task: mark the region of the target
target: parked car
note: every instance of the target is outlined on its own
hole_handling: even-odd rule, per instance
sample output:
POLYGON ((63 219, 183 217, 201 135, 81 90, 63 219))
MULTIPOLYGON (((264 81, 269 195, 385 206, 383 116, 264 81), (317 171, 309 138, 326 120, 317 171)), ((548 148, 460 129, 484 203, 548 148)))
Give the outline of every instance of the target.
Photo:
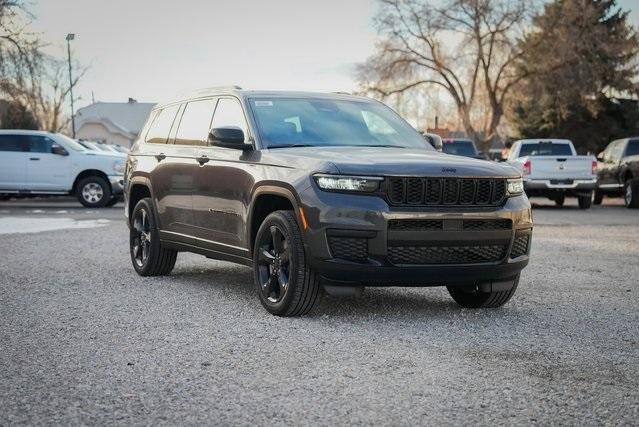
POLYGON ((9 130, 0 130, 0 197, 5 198, 12 195, 24 196, 41 195, 75 195, 85 207, 98 207, 111 206, 117 202, 122 193, 125 161, 120 154, 90 151, 74 140, 63 135, 41 131, 9 130))
POLYGON ((486 158, 482 152, 478 151, 473 141, 469 139, 451 139, 447 138, 443 139, 442 152, 449 154, 457 155, 462 156, 485 160, 486 158))
POLYGON ((564 139, 527 139, 514 142, 509 155, 508 162, 520 170, 523 176, 526 194, 530 197, 545 197, 554 201, 559 206, 563 206, 566 197, 577 197, 580 209, 587 209, 591 207, 592 191, 597 187, 597 162, 594 156, 578 156, 572 142, 564 139))
POLYGON ((625 205, 630 208, 639 208, 639 137, 621 139, 611 142, 599 156, 598 175, 599 180, 597 189, 594 196, 594 204, 601 204, 604 196, 611 197, 624 197, 625 205))
POLYGON ((116 145, 107 144, 99 142, 94 141, 82 140, 77 140, 78 143, 84 147, 90 150, 101 152, 113 153, 119 155, 123 157, 127 157, 128 150, 123 151, 116 148, 116 145))
POLYGON ((443 148, 443 144, 442 139, 439 135, 430 133, 422 133, 423 136, 426 140, 436 151, 440 151, 441 152, 443 148))
POLYGON ((442 154, 424 144, 423 137, 388 107, 376 101, 349 95, 211 89, 155 107, 129 154, 125 184, 126 213, 130 230, 130 254, 134 269, 142 276, 165 275, 172 271, 179 250, 251 266, 259 299, 268 312, 284 316, 306 314, 316 301, 322 287, 329 292, 356 292, 363 286, 446 285, 453 299, 465 307, 498 307, 509 300, 517 287, 520 271, 527 265, 533 223, 519 172, 510 166, 442 154))

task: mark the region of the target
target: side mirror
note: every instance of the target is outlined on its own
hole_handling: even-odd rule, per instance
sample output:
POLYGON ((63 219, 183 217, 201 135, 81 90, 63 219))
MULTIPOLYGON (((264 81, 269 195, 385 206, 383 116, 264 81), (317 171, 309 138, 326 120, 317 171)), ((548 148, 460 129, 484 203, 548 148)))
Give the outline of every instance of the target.
POLYGON ((64 156, 68 156, 69 154, 66 149, 61 146, 58 144, 52 144, 51 147, 51 153, 57 155, 64 156))
POLYGON ((229 148, 245 150, 250 148, 251 146, 245 143, 245 137, 243 132, 240 128, 234 127, 223 127, 221 128, 215 128, 211 129, 208 139, 208 144, 210 145, 229 148))

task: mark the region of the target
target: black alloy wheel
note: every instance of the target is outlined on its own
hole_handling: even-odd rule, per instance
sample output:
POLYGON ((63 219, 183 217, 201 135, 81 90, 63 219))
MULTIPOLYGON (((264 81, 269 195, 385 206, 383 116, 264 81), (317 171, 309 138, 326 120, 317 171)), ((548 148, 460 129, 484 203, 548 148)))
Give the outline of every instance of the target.
POLYGON ((258 258, 258 278, 263 297, 272 303, 278 303, 285 297, 289 288, 291 267, 291 252, 289 243, 281 229, 276 225, 271 225, 267 233, 264 233, 260 236, 258 258))

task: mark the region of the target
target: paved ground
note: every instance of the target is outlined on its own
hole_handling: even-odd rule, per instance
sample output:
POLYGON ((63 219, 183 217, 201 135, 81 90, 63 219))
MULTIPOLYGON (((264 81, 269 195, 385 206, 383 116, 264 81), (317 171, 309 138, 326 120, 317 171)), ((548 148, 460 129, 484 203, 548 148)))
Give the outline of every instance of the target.
POLYGON ((327 298, 306 318, 282 319, 268 315, 257 302, 248 268, 181 253, 173 275, 165 278, 140 278, 130 266, 121 207, 92 212, 64 202, 0 203, 0 234, 16 230, 15 218, 34 220, 60 217, 84 227, 33 233, 0 235, 0 424, 282 424, 529 424, 636 424, 639 416, 639 212, 616 206, 595 207, 589 211, 540 205, 534 212, 536 226, 531 265, 525 270, 515 298, 504 308, 490 311, 463 310, 454 305, 444 289, 371 289, 358 299, 327 298))

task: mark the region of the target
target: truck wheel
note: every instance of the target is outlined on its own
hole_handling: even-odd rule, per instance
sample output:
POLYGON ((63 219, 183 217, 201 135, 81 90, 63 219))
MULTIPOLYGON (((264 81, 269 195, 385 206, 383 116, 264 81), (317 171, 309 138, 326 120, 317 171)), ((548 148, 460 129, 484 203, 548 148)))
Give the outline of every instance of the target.
POLYGON ((625 182, 624 193, 624 199, 626 207, 633 209, 639 208, 639 179, 630 179, 625 182))
POLYGON ((83 206, 90 208, 100 208, 105 206, 111 197, 111 189, 106 180, 98 176, 89 176, 78 181, 76 189, 76 194, 78 199, 83 206))
POLYGON ((258 230, 253 250, 254 278, 256 288, 261 302, 265 309, 272 314, 280 316, 296 316, 308 313, 317 301, 321 289, 319 277, 308 265, 305 259, 303 241, 298 224, 292 211, 276 211, 267 216, 258 230))
POLYGON ((133 266, 137 273, 142 276, 159 276, 168 275, 172 270, 175 264, 177 255, 177 251, 170 249, 164 248, 160 240, 158 230, 152 205, 150 198, 143 198, 136 205, 131 216, 130 239, 130 254, 133 266))
POLYGON ((565 194, 560 194, 556 196, 555 197, 554 199, 556 206, 561 207, 563 207, 565 200, 565 194))
POLYGON ((604 195, 602 191, 600 190, 595 190, 594 193, 593 203, 596 205, 601 205, 604 195))
POLYGON ((592 195, 587 195, 589 196, 579 196, 578 198, 578 202, 580 209, 588 209, 591 207, 592 199, 592 195))
POLYGON ((447 287, 449 293, 456 303, 465 308, 495 308, 503 305, 510 300, 517 288, 519 280, 519 275, 517 275, 514 281, 511 289, 504 291, 482 292, 477 287, 451 286, 447 287))
POLYGON ((5 201, 10 200, 11 196, 10 194, 0 194, 0 201, 5 201))

